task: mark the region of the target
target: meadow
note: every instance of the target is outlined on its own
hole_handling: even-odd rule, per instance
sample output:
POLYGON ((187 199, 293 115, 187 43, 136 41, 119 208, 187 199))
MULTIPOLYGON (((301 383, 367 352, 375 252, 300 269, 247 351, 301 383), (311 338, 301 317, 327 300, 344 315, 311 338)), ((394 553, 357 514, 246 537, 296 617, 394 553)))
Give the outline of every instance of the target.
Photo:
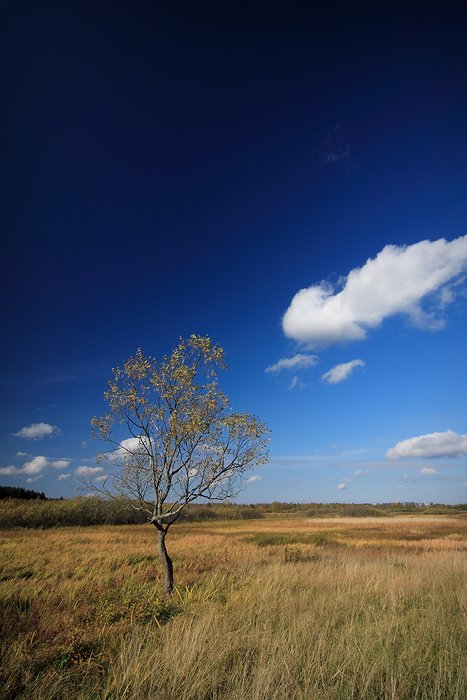
POLYGON ((320 518, 275 514, 252 520, 189 522, 172 527, 167 543, 174 560, 176 590, 172 598, 165 598, 156 547, 156 530, 147 525, 107 525, 47 529, 5 528, 0 531, 1 560, 0 589, 3 664, 1 668, 0 693, 3 699, 184 700, 251 700, 462 699, 466 697, 465 641, 467 520, 462 515, 446 516, 346 517, 320 518))

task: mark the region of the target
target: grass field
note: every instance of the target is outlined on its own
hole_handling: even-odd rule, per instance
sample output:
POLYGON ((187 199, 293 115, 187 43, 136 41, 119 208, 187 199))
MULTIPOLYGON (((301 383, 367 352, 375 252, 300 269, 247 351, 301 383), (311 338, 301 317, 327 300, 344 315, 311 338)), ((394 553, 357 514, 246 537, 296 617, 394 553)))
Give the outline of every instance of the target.
POLYGON ((467 521, 461 517, 357 518, 310 519, 277 517, 251 521, 191 523, 173 527, 167 543, 174 560, 177 590, 170 600, 162 594, 161 572, 156 554, 156 531, 149 526, 107 526, 43 530, 0 530, 1 558, 0 589, 3 660, 0 683, 1 698, 48 699, 54 698, 191 700, 342 699, 464 699, 467 695, 465 664, 465 630, 467 521))

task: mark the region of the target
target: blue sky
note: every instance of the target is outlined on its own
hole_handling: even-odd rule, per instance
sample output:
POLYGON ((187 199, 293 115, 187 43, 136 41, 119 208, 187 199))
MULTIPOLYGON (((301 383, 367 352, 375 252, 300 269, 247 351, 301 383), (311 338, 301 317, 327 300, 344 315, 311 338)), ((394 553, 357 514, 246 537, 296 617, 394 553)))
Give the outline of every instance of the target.
POLYGON ((230 369, 220 379, 236 410, 253 411, 271 427, 270 463, 255 470, 239 501, 466 502, 467 489, 467 283, 467 163, 466 15, 456 2, 434 10, 332 6, 320 10, 279 12, 214 6, 205 9, 136 3, 132 7, 101 2, 94 6, 26 3, 6 8, 0 39, 3 70, 2 297, 0 483, 34 488, 54 497, 75 495, 78 468, 92 466, 100 446, 90 440, 90 418, 104 410, 103 394, 112 369, 140 347, 155 357, 171 351, 180 335, 208 334, 225 348, 230 369))

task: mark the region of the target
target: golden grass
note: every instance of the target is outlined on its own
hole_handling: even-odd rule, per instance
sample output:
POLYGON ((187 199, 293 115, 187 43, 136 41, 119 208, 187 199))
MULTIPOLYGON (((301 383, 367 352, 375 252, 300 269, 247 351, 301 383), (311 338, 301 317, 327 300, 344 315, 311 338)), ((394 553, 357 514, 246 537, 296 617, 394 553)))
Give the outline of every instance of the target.
POLYGON ((4 662, 0 682, 0 698, 51 698, 193 700, 294 698, 306 700, 374 699, 462 699, 466 696, 465 653, 465 558, 467 523, 463 518, 434 517, 336 519, 276 518, 269 520, 197 523, 172 528, 168 543, 174 559, 177 591, 170 601, 164 597, 156 551, 156 532, 148 526, 127 526, 1 531, 0 595, 4 662))

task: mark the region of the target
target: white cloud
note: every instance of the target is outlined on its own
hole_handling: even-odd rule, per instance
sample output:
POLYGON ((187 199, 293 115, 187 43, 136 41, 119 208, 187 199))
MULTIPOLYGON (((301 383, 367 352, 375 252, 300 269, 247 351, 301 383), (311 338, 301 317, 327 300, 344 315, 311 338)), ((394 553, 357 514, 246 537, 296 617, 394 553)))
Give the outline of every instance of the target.
POLYGON ((42 474, 39 475, 34 477, 27 478, 26 481, 28 483, 32 483, 42 478, 42 474))
POLYGON ((420 474, 426 476, 433 475, 437 474, 437 470, 435 468, 427 467, 422 467, 419 471, 420 474))
POLYGON ((42 472, 48 465, 48 460, 43 456, 38 456, 29 461, 24 464, 21 470, 22 473, 32 474, 36 474, 42 472))
POLYGON ((328 383, 335 384, 343 381, 349 378, 351 374, 356 367, 364 367, 365 365, 364 361, 360 359, 356 359, 346 363, 342 363, 335 366, 329 370, 329 371, 322 375, 322 379, 328 383))
POLYGON ((51 462, 44 456, 37 456, 25 462, 22 467, 17 467, 12 465, 0 468, 0 474, 7 475, 24 474, 33 475, 42 473, 46 468, 51 466, 57 469, 63 469, 69 466, 69 460, 59 460, 51 462))
POLYGON ((365 338, 368 330, 379 326, 385 318, 397 314, 406 314, 417 323, 437 327, 436 319, 422 311, 420 304, 427 296, 435 292, 439 293, 438 308, 452 302, 454 295, 450 286, 450 294, 442 290, 467 269, 467 235, 449 242, 442 238, 432 242, 427 240, 408 246, 387 245, 374 259, 369 259, 362 267, 351 270, 339 291, 327 282, 318 283, 299 291, 294 297, 283 318, 283 328, 285 335, 305 344, 309 347, 327 346, 344 341, 361 340, 365 338))
POLYGON ((58 427, 50 424, 41 422, 42 423, 34 423, 29 426, 24 427, 17 432, 12 434, 16 437, 19 437, 29 439, 40 439, 47 436, 51 436, 59 431, 58 427))
POLYGON ((290 358, 283 358, 279 360, 274 364, 266 368, 266 372, 275 374, 284 371, 288 371, 292 370, 296 371, 300 369, 305 369, 316 365, 319 359, 316 355, 302 354, 297 354, 290 358))
POLYGON ((15 456, 18 457, 27 457, 31 456, 31 454, 26 452, 18 451, 15 456))
POLYGON ((75 469, 74 473, 81 476, 86 475, 90 475, 99 473, 104 471, 103 467, 94 467, 84 466, 80 466, 75 469))
POLYGON ((451 430, 443 432, 437 432, 407 439, 397 443, 394 447, 388 450, 386 456, 391 459, 395 459, 403 457, 419 457, 423 458, 454 457, 467 455, 467 434, 461 435, 451 430))
POLYGON ((21 472, 22 471, 15 466, 11 465, 8 466, 0 468, 0 475, 13 475, 21 472))
POLYGON ((291 380, 289 388, 292 390, 292 389, 296 388, 299 384, 299 379, 297 375, 294 375, 291 380))
POLYGON ((66 473, 68 474, 61 474, 58 476, 58 480, 64 480, 70 477, 71 476, 70 473, 66 473))
POLYGON ((337 488, 341 490, 349 488, 348 487, 348 485, 346 483, 342 482, 337 485, 337 488))
POLYGON ((102 482, 106 480, 107 479, 107 475, 104 474, 104 475, 99 476, 95 478, 95 481, 98 482, 102 482))
POLYGON ((42 472, 48 465, 48 460, 43 456, 37 456, 32 459, 24 464, 21 468, 16 467, 12 465, 6 467, 0 468, 0 474, 6 475, 23 474, 38 474, 42 472))
POLYGON ((134 455, 139 455, 144 457, 146 453, 145 446, 145 440, 147 445, 148 443, 147 439, 143 437, 131 437, 121 441, 118 447, 114 450, 100 455, 100 459, 104 459, 110 462, 117 462, 134 455))
POLYGON ((262 480, 262 477, 258 475, 253 475, 246 480, 246 484, 249 485, 256 483, 257 483, 262 480))
POLYGON ((362 469, 358 470, 354 473, 354 477, 358 477, 357 478, 364 476, 365 474, 364 470, 360 470, 362 469))
POLYGON ((57 460, 50 463, 50 466, 57 469, 64 469, 68 467, 71 461, 67 460, 57 460))

